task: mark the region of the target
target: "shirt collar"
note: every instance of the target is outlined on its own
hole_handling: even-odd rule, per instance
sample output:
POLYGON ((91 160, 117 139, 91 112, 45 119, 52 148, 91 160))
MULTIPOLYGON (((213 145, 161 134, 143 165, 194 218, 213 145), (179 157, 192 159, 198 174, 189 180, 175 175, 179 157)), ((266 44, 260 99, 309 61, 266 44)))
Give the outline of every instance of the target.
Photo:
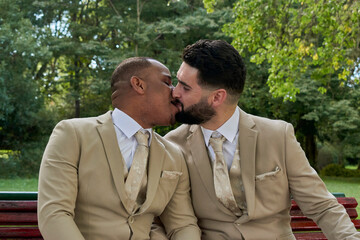
POLYGON ((150 135, 149 140, 149 144, 150 146, 152 135, 152 130, 151 128, 143 129, 137 122, 124 112, 116 108, 115 108, 113 112, 112 113, 112 118, 113 122, 124 135, 129 139, 134 136, 136 132, 142 129, 149 132, 150 135))
MULTIPOLYGON (((221 126, 216 130, 214 130, 218 132, 226 138, 229 142, 233 142, 234 141, 239 129, 239 117, 240 113, 239 108, 237 106, 232 116, 221 126)), ((209 140, 211 136, 214 131, 201 127, 206 145, 209 146, 209 140)))

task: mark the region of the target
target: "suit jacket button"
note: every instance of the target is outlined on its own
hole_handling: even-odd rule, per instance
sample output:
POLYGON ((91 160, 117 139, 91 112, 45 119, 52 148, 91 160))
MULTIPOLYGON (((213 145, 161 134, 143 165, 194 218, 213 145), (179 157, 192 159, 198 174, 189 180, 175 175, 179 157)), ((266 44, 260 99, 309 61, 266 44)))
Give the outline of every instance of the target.
POLYGON ((134 221, 134 217, 132 216, 131 215, 128 219, 128 223, 132 224, 134 221))

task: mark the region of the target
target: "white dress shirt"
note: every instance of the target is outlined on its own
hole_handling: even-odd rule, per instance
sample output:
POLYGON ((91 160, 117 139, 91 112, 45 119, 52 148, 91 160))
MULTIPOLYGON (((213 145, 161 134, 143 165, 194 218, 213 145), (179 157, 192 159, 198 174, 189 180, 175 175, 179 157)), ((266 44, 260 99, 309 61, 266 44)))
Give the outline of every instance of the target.
POLYGON ((152 137, 152 128, 144 129, 133 119, 129 115, 118 109, 116 107, 112 113, 112 118, 115 128, 115 130, 120 151, 125 161, 128 171, 131 166, 135 150, 137 146, 137 142, 135 137, 135 133, 139 130, 143 129, 144 131, 148 131, 150 135, 148 147, 150 145, 152 137))
POLYGON ((213 132, 217 132, 219 133, 226 138, 226 139, 223 145, 223 152, 226 163, 227 163, 228 169, 231 167, 238 141, 239 129, 239 118, 240 112, 239 107, 236 107, 236 108, 232 116, 221 126, 216 130, 214 131, 201 127, 205 143, 208 149, 209 154, 212 161, 216 160, 215 159, 215 154, 212 148, 209 143, 209 140, 213 132))

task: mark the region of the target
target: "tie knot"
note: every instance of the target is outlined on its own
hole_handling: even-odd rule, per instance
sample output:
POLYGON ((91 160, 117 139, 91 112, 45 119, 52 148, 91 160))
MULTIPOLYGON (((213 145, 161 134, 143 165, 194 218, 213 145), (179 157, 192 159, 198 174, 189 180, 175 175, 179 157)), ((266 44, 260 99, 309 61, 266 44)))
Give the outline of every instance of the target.
POLYGON ((213 136, 216 134, 213 134, 209 140, 209 142, 212 147, 215 153, 216 152, 220 152, 224 151, 222 149, 223 143, 226 139, 225 137, 221 135, 219 136, 213 136))
POLYGON ((138 143, 138 145, 142 145, 148 147, 148 144, 149 134, 146 130, 145 133, 140 130, 135 133, 135 137, 138 143))

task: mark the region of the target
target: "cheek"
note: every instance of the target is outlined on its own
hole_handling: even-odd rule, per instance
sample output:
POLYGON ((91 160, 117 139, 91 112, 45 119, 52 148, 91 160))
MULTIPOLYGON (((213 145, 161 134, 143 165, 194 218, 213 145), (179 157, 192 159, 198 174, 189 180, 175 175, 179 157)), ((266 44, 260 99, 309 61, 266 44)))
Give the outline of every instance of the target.
POLYGON ((183 103, 185 107, 193 105, 199 102, 201 98, 201 95, 199 94, 187 94, 187 95, 185 94, 183 98, 183 103))
POLYGON ((155 109, 161 111, 165 109, 163 108, 168 108, 170 106, 171 102, 170 92, 168 91, 159 91, 156 95, 155 94, 151 100, 151 105, 156 106, 163 109, 155 109))

